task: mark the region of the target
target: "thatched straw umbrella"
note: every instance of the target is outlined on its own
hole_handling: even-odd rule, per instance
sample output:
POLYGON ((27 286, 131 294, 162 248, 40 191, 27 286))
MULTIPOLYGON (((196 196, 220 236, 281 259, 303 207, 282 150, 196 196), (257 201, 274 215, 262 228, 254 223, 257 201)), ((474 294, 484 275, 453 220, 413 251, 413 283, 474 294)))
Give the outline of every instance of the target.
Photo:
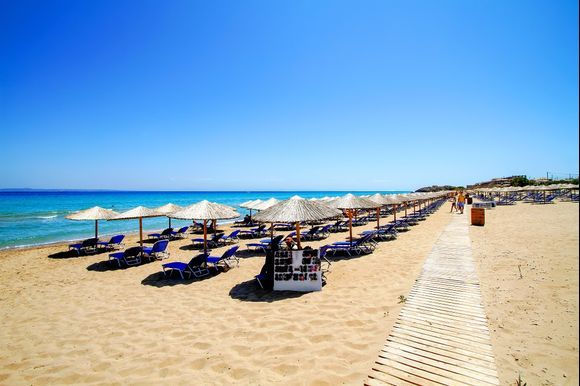
POLYGON ((189 206, 179 211, 169 215, 170 217, 179 219, 194 220, 203 220, 204 249, 204 253, 207 253, 207 221, 210 220, 216 221, 222 219, 233 219, 239 217, 240 215, 234 208, 221 204, 211 202, 204 200, 189 206))
POLYGON ((392 205, 392 208, 394 217, 394 221, 396 221, 397 208, 399 204, 403 203, 402 202, 400 195, 394 194, 389 194, 384 196, 385 199, 387 203, 392 205))
POLYGON ((95 220, 95 238, 98 238, 98 220, 107 220, 114 217, 119 214, 114 211, 109 209, 105 209, 97 206, 91 208, 80 211, 66 216, 67 219, 72 220, 78 221, 95 220))
MULTIPOLYGON (((183 207, 170 203, 169 203, 162 206, 155 208, 154 210, 165 215, 168 215, 176 212, 183 209, 183 207)), ((169 224, 168 222, 168 227, 171 228, 171 217, 168 216, 169 224)))
POLYGON ((252 217, 252 210, 254 210, 257 205, 263 202, 261 199, 255 199, 257 200, 253 200, 247 201, 239 205, 242 208, 249 209, 250 213, 249 212, 250 220, 252 217))
POLYGON ((380 229, 380 207, 389 203, 387 199, 382 195, 378 193, 375 194, 368 197, 369 200, 374 202, 378 205, 376 211, 377 209, 377 229, 380 229))
POLYGON ((328 203, 329 207, 346 210, 349 220, 349 228, 350 242, 352 246, 353 235, 352 237, 352 224, 353 210, 360 209, 369 209, 377 207, 377 203, 365 198, 355 196, 349 193, 339 198, 328 203))
POLYGON ((280 202, 279 200, 274 198, 270 198, 270 199, 263 201, 253 206, 255 210, 263 210, 267 209, 280 202))
POLYGON ((316 201, 309 201, 298 196, 294 196, 289 199, 282 201, 255 215, 256 220, 266 222, 282 222, 295 223, 298 247, 301 248, 300 237, 300 222, 305 221, 318 221, 336 217, 340 215, 340 211, 331 208, 326 205, 316 201))
POLYGON ((135 219, 139 219, 139 228, 140 242, 140 246, 143 247, 142 218, 159 217, 165 216, 164 215, 152 209, 143 206, 139 206, 125 212, 121 213, 114 217, 108 220, 118 220, 135 219))

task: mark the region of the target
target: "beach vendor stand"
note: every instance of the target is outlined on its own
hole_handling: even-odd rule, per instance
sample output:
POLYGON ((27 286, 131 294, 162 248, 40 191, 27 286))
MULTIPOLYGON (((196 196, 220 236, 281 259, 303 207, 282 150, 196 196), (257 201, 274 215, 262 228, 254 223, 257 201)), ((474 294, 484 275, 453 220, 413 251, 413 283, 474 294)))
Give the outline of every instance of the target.
POLYGON ((279 250, 277 245, 271 247, 270 256, 267 255, 267 259, 263 273, 267 282, 273 282, 273 290, 286 290, 302 292, 319 291, 322 287, 320 251, 312 249, 302 249, 300 238, 300 223, 304 222, 324 220, 341 216, 341 212, 317 201, 309 201, 298 196, 294 196, 288 200, 282 201, 255 215, 256 221, 269 222, 283 222, 295 224, 297 244, 298 250, 279 250))

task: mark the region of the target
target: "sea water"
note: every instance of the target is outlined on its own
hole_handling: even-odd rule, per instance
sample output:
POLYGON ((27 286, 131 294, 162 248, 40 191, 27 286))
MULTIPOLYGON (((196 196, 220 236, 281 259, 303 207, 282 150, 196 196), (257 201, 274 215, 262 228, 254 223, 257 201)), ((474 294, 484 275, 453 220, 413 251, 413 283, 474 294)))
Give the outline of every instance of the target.
MULTIPOLYGON (((94 221, 72 221, 64 218, 68 214, 97 205, 120 212, 142 205, 151 208, 171 203, 182 206, 186 206, 204 200, 215 202, 235 207, 242 216, 249 212, 238 205, 249 200, 274 198, 282 200, 298 195, 304 198, 321 198, 325 196, 339 196, 348 193, 343 191, 267 192, 233 192, 123 191, 0 191, 0 249, 82 239, 94 236, 94 221)), ((138 220, 125 220, 111 221, 99 220, 99 236, 138 231, 138 220)), ((169 220, 165 217, 143 219, 144 232, 166 228, 169 220)), ((191 220, 178 220, 172 219, 172 227, 176 228, 190 224, 191 220)), ((381 191, 382 194, 406 193, 408 191, 381 191)), ((358 195, 373 194, 377 191, 352 192, 358 195)))

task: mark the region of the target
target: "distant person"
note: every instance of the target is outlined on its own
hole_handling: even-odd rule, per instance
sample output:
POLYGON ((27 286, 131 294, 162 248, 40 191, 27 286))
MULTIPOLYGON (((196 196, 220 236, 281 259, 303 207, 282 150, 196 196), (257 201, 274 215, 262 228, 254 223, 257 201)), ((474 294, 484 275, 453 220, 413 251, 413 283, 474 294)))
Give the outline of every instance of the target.
POLYGON ((246 214, 243 220, 244 224, 249 225, 251 222, 251 217, 247 214, 246 214))
POLYGON ((454 196, 452 197, 451 197, 449 201, 451 202, 451 206, 450 213, 454 212, 453 211, 457 212, 456 197, 454 196))
POLYGON ((457 197, 457 207, 459 210, 462 215, 464 211, 465 201, 465 197, 463 193, 463 191, 460 191, 458 196, 457 197))

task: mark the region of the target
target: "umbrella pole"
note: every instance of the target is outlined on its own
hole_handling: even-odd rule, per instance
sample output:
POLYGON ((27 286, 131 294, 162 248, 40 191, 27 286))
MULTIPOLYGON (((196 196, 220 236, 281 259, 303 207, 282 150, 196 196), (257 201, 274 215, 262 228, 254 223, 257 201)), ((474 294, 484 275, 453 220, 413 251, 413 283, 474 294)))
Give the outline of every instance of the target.
POLYGON ((98 238, 98 220, 95 220, 95 238, 98 238))
POLYGON ((169 223, 168 227, 171 228, 171 217, 168 217, 169 223))
POLYGON ((301 249, 300 234, 300 222, 296 222, 296 229, 297 243, 299 251, 301 249))
POLYGON ((273 221, 271 224, 271 230, 270 228, 271 232, 271 241, 273 240, 274 236, 274 232, 273 221))
POLYGON ((377 230, 380 229, 380 207, 378 207, 376 208, 377 216, 377 230))
POLYGON ((139 227, 140 241, 140 245, 142 249, 143 247, 143 241, 142 224, 142 217, 139 217, 139 227))
POLYGON ((404 207, 405 217, 407 217, 407 202, 404 202, 404 207))
POLYGON ((204 254, 207 254, 207 220, 204 220, 203 226, 204 236, 204 254))
POLYGON ((352 234, 352 210, 348 210, 347 213, 348 213, 349 221, 349 229, 350 243, 351 248, 352 246, 353 237, 352 234))
POLYGON ((393 204, 393 211, 394 217, 394 221, 396 221, 396 210, 397 212, 396 204, 393 204))
POLYGON ((546 202, 546 192, 544 189, 543 195, 544 205, 546 202))

